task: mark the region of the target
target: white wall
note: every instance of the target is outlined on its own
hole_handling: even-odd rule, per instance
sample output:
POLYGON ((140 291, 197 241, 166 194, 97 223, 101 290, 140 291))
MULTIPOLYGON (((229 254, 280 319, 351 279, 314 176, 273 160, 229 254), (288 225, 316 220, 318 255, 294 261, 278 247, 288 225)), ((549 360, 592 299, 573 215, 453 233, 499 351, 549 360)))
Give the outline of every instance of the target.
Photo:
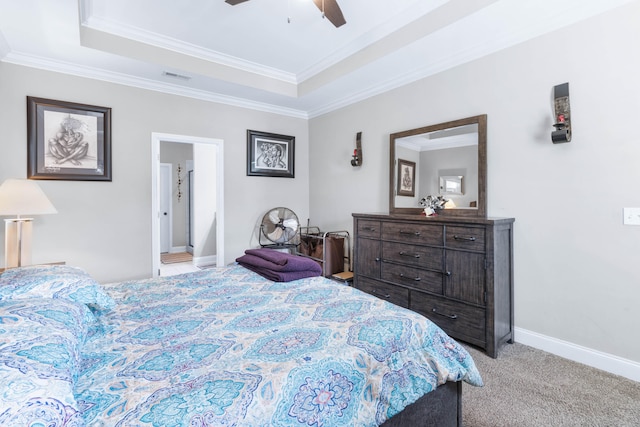
MULTIPOLYGON (((267 210, 276 206, 289 206, 303 218, 308 217, 309 202, 308 159, 308 129, 306 120, 239 108, 66 75, 0 62, 0 182, 13 177, 26 178, 27 141, 26 96, 34 96, 112 108, 112 150, 113 182, 41 181, 41 186, 58 210, 59 214, 37 217, 34 224, 33 243, 33 262, 64 261, 84 268, 99 281, 112 281, 152 276, 151 229, 151 133, 155 132, 224 139, 225 173, 225 263, 231 262, 251 245, 257 245, 254 235, 256 224, 267 210), (296 179, 246 177, 246 129, 252 129, 295 136, 296 179)), ((4 259, 4 246, 0 245, 0 259, 4 259)), ((4 227, 0 227, 0 239, 4 240, 4 227)))
POLYGON ((195 214, 194 235, 194 258, 197 265, 197 258, 210 257, 216 254, 216 202, 217 172, 215 166, 217 161, 216 146, 205 144, 197 144, 193 146, 194 156, 194 210, 195 214))
POLYGON ((310 164, 311 216, 322 229, 352 229, 351 212, 388 212, 389 133, 405 130, 484 113, 488 114, 488 214, 497 217, 515 217, 515 317, 516 327, 640 363, 640 341, 638 337, 638 302, 640 298, 640 227, 622 225, 622 207, 640 206, 640 144, 636 135, 640 113, 640 50, 635 46, 640 37, 640 2, 635 3, 404 87, 310 120, 311 158, 315 160, 310 164), (557 145, 551 144, 552 118, 551 100, 553 85, 570 82, 573 142, 557 145), (361 130, 365 164, 360 169, 349 166, 355 133, 361 130))

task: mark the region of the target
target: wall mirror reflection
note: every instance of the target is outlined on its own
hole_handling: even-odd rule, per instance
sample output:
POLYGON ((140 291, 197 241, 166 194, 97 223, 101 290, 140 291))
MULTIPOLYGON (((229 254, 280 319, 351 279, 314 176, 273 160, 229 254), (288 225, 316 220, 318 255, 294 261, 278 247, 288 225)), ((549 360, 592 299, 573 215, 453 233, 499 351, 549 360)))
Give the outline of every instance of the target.
POLYGON ((468 118, 395 133, 390 136, 390 213, 420 213, 422 209, 419 203, 420 199, 429 195, 436 196, 441 195, 450 201, 440 214, 463 216, 486 216, 486 114, 468 118), (412 193, 400 191, 401 163, 415 163, 412 193))

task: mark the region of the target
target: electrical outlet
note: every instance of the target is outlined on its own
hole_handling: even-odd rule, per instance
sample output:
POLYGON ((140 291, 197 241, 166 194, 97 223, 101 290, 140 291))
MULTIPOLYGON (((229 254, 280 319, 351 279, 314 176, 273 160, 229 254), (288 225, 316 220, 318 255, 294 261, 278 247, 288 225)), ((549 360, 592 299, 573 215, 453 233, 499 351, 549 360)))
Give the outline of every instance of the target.
POLYGON ((623 208, 623 224, 626 225, 640 225, 640 208, 623 208))

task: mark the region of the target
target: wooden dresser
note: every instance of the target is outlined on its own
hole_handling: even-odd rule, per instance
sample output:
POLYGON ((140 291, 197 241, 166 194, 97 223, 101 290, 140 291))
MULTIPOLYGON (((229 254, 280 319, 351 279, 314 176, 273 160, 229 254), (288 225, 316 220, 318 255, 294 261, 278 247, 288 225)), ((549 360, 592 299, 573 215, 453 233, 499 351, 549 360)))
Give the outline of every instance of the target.
POLYGON ((364 214, 354 214, 354 287, 426 316, 454 338, 483 348, 490 357, 497 357, 499 348, 507 342, 513 342, 513 218, 431 217, 404 215, 364 214))

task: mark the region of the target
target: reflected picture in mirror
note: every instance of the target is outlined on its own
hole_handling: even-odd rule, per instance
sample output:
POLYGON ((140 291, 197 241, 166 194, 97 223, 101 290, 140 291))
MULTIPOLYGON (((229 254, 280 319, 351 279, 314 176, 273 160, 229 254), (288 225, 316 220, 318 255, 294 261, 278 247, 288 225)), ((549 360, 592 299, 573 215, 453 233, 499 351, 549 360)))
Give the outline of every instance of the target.
POLYGON ((413 197, 415 196, 415 171, 416 163, 408 160, 398 159, 398 167, 397 188, 397 192, 398 196, 413 197))
POLYGON ((390 139, 390 213, 420 213, 419 200, 424 197, 441 195, 450 200, 442 214, 465 216, 486 216, 486 115, 482 115, 391 134, 390 139), (402 188, 403 171, 408 161, 413 165, 413 185, 411 194, 402 188))

